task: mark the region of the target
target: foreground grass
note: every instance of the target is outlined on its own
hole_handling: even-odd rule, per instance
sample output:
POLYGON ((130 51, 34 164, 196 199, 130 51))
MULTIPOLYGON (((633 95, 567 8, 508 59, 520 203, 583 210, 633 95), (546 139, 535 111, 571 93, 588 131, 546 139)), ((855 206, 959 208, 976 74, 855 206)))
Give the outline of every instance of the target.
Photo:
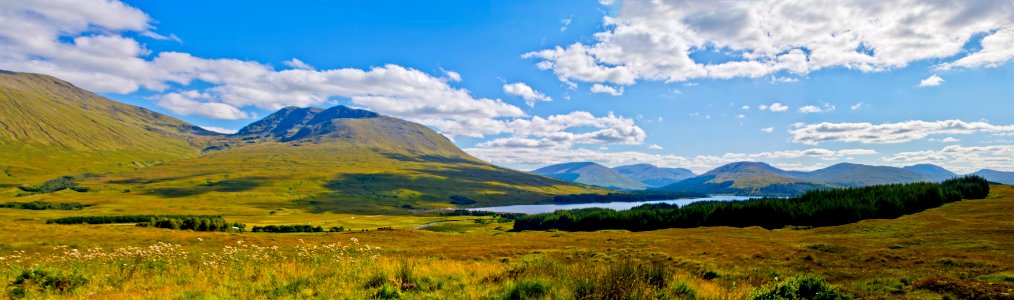
MULTIPOLYGON (((405 298, 617 298, 619 294, 645 299, 666 298, 739 299, 796 286, 821 286, 819 279, 828 281, 827 289, 857 298, 941 299, 944 295, 960 299, 1010 299, 1014 289, 1014 221, 1014 187, 994 186, 988 199, 963 201, 892 220, 868 220, 853 224, 806 230, 716 227, 635 232, 619 231, 577 232, 508 232, 509 223, 478 223, 465 218, 439 223, 420 231, 407 226, 432 222, 433 218, 403 219, 403 229, 349 233, 295 234, 210 233, 110 225, 46 225, 34 218, 18 222, 10 209, 1 209, 0 231, 0 287, 7 296, 25 295, 32 298, 84 297, 91 298, 405 298), (54 279, 49 287, 33 273, 39 271, 54 279)), ((17 211, 23 217, 48 211, 17 211)))

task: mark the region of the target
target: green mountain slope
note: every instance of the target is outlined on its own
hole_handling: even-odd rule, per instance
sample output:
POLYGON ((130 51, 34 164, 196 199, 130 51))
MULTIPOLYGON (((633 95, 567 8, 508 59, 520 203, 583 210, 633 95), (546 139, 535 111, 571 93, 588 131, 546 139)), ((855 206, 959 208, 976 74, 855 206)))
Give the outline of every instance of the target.
POLYGON ((548 166, 532 171, 532 173, 569 181, 615 189, 625 189, 630 190, 645 189, 647 185, 636 180, 629 178, 610 168, 591 162, 575 162, 573 163, 565 163, 548 166))
POLYGON ((17 184, 34 183, 64 175, 74 175, 87 172, 100 173, 133 169, 172 160, 198 156, 202 144, 216 134, 168 116, 145 109, 113 101, 76 87, 67 82, 45 75, 0 71, 0 168, 3 172, 0 184, 17 184))
POLYGON ((907 183, 923 181, 928 181, 924 177, 912 171, 900 168, 887 166, 872 166, 859 164, 845 163, 840 163, 825 168, 807 172, 789 172, 795 177, 829 184, 839 186, 852 187, 901 183, 907 183))
POLYGON ((1014 185, 1014 172, 1009 172, 987 169, 983 169, 978 171, 971 174, 980 176, 992 182, 996 182, 1004 184, 1014 185))
POLYGON ((921 176, 927 180, 934 182, 938 182, 954 178, 959 176, 957 174, 939 166, 931 164, 918 164, 915 165, 903 167, 903 169, 913 172, 921 176))
POLYGON ((615 167, 612 169, 627 177, 641 182, 649 187, 654 188, 665 186, 674 183, 696 176, 692 171, 684 168, 663 168, 648 164, 635 164, 615 167))
POLYGON ((771 196, 786 196, 797 195, 809 190, 820 188, 830 188, 830 185, 810 180, 794 177, 788 172, 761 162, 736 162, 719 167, 699 176, 688 179, 660 188, 665 191, 679 191, 712 194, 758 195, 771 196))

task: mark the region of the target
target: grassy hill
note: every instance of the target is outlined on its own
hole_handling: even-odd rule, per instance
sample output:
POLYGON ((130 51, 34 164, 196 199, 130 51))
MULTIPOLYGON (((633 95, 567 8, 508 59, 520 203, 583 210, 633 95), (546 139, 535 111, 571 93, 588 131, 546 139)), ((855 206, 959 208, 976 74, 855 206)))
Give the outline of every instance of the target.
POLYGON ((218 134, 200 128, 171 117, 138 107, 112 101, 76 87, 67 82, 45 75, 0 71, 0 171, 0 185, 15 185, 39 182, 63 175, 75 175, 88 172, 97 173, 130 170, 173 160, 198 156, 203 143, 218 134))
POLYGON ((629 178, 613 169, 591 162, 576 162, 572 163, 565 163, 548 166, 532 171, 532 173, 569 181, 609 188, 633 190, 644 189, 648 185, 633 179, 629 178))
POLYGON ((49 76, 6 72, 0 74, 0 190, 0 196, 19 196, 19 201, 42 201, 100 203, 103 212, 196 213, 252 215, 279 215, 339 211, 408 213, 460 205, 494 205, 541 202, 560 194, 605 192, 596 188, 493 166, 463 152, 445 137, 420 124, 339 105, 328 109, 287 107, 244 128, 234 135, 221 135, 145 109, 106 99, 49 76), (96 172, 71 180, 78 188, 28 195, 15 187, 40 184, 50 179, 96 172))
POLYGON ((641 182, 648 186, 654 188, 665 186, 689 178, 696 176, 692 171, 684 168, 663 168, 648 164, 635 164, 615 167, 614 170, 627 177, 641 182))
POLYGON ((826 184, 810 180, 794 177, 788 172, 761 162, 738 162, 728 164, 714 169, 699 176, 687 179, 661 188, 659 189, 667 191, 682 191, 712 194, 759 195, 772 196, 787 196, 800 194, 806 191, 818 188, 826 188, 831 187, 826 184))

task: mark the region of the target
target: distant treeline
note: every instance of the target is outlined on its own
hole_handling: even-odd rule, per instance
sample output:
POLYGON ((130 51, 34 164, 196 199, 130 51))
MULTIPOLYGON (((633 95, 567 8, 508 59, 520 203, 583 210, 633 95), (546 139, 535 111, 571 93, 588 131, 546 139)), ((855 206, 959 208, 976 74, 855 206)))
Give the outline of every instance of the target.
POLYGON ((72 176, 63 176, 55 179, 49 180, 39 185, 33 186, 18 186, 19 189, 26 192, 18 195, 21 196, 44 193, 51 193, 62 190, 69 189, 79 192, 88 192, 87 188, 78 186, 74 179, 97 177, 95 174, 86 173, 86 174, 81 175, 76 178, 72 176))
POLYGON ((148 222, 153 218, 179 219, 200 218, 222 218, 221 216, 215 215, 122 215, 120 216, 81 216, 67 217, 47 220, 47 224, 103 224, 126 223, 137 223, 148 222))
POLYGON ((812 191, 797 197, 784 199, 759 199, 723 202, 717 201, 697 202, 682 207, 666 204, 651 204, 639 206, 627 211, 617 211, 599 208, 556 211, 552 213, 522 216, 515 223, 514 230, 535 230, 556 229, 570 231, 588 231, 608 229, 623 229, 638 231, 672 228, 688 228, 704 226, 728 226, 741 227, 758 226, 770 229, 781 228, 788 226, 828 226, 846 224, 866 219, 893 218, 925 210, 963 199, 983 199, 989 192, 989 183, 979 176, 968 176, 937 183, 913 183, 812 191))
POLYGON ((522 213, 502 213, 486 211, 476 210, 469 210, 460 209, 442 213, 445 216, 490 216, 497 217, 505 219, 514 220, 521 216, 526 215, 522 213))
POLYGON ((584 194, 562 195, 553 197, 551 201, 555 203, 583 203, 606 202, 633 202, 676 199, 685 198, 691 198, 706 197, 707 195, 689 192, 675 192, 653 191, 636 191, 634 192, 615 193, 603 194, 584 194))
POLYGON ((244 232, 246 225, 241 223, 227 223, 224 218, 220 216, 202 216, 180 217, 162 216, 160 217, 152 217, 146 222, 137 224, 137 226, 144 227, 152 227, 179 230, 212 231, 244 232))
POLYGON ((54 203, 42 201, 34 201, 30 202, 7 202, 0 205, 1 208, 7 208, 33 210, 77 210, 96 205, 94 204, 84 204, 75 202, 61 203, 54 203))
MULTIPOLYGON (((324 231, 323 227, 319 226, 314 227, 309 225, 270 225, 266 226, 254 226, 251 231, 254 232, 284 233, 311 232, 322 232, 324 231)), ((341 232, 336 229, 339 228, 344 232, 344 228, 340 227, 335 227, 333 232, 341 232)))

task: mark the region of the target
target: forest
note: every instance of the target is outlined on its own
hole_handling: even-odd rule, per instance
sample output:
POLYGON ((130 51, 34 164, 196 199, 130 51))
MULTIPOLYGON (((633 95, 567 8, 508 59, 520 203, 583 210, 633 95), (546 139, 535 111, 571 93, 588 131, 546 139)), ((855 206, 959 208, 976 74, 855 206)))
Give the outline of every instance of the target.
POLYGON ((830 226, 851 223, 866 219, 886 219, 914 213, 964 199, 983 199, 989 194, 989 183, 979 176, 967 176, 938 183, 912 183, 811 191, 794 198, 766 198, 741 201, 710 201, 693 203, 683 207, 667 204, 647 204, 624 211, 597 208, 556 211, 552 213, 522 216, 515 221, 514 230, 541 230, 554 229, 568 231, 589 231, 609 229, 621 229, 640 231, 670 228, 688 228, 706 226, 722 226, 743 227, 758 226, 769 229, 783 228, 787 226, 830 226))

